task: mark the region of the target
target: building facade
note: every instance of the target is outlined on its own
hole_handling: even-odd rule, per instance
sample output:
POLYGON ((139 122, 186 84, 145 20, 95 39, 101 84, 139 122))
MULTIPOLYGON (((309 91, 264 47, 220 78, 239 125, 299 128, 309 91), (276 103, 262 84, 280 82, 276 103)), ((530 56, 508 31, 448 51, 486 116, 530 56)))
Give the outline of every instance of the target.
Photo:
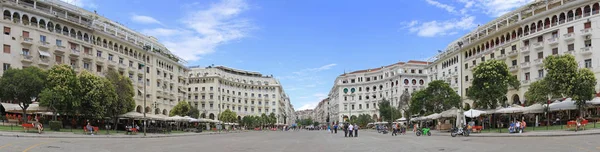
POLYGON ((296 113, 296 119, 298 120, 309 119, 313 119, 314 122, 314 109, 305 109, 307 110, 302 110, 294 112, 296 113))
MULTIPOLYGON (((543 60, 548 56, 562 54, 570 54, 575 56, 580 68, 588 68, 595 73, 596 79, 600 78, 600 52, 600 47, 594 47, 600 45, 597 39, 600 34, 600 0, 538 0, 506 14, 482 26, 451 43, 446 50, 437 55, 429 68, 431 72, 429 76, 429 80, 447 80, 464 99, 464 103, 473 106, 471 101, 466 98, 466 92, 471 85, 474 67, 487 60, 502 60, 507 64, 510 72, 520 80, 521 84, 519 89, 509 88, 506 98, 508 104, 525 104, 524 95, 530 84, 544 77, 546 72, 543 68, 543 60)), ((600 85, 596 85, 596 90, 600 89, 600 85)))
POLYGON ((329 99, 327 98, 319 102, 317 106, 314 108, 313 113, 313 119, 315 122, 319 122, 321 124, 328 124, 326 123, 330 121, 329 120, 329 99))
POLYGON ((187 78, 188 84, 188 100, 194 108, 199 108, 202 118, 217 119, 219 114, 227 109, 237 113, 239 121, 245 116, 252 115, 259 116, 262 114, 267 114, 274 113, 277 117, 277 123, 283 124, 290 120, 288 116, 293 109, 292 105, 288 97, 284 91, 279 81, 271 76, 264 76, 260 73, 240 70, 222 66, 214 67, 210 66, 205 68, 201 67, 190 67, 190 71, 187 78))
POLYGON ((329 94, 329 107, 330 118, 331 122, 341 122, 348 118, 355 118, 362 114, 367 114, 375 120, 379 120, 380 117, 378 109, 378 103, 385 99, 391 102, 392 106, 404 108, 408 105, 400 105, 400 97, 405 90, 411 93, 425 88, 428 82, 427 75, 429 62, 411 60, 407 62, 401 62, 390 65, 372 69, 362 70, 352 72, 343 74, 337 77, 329 94))
POLYGON ((57 0, 31 1, 6 0, 0 2, 0 7, 3 12, 3 18, 0 22, 3 32, 1 39, 3 50, 0 61, 3 66, 0 72, 3 72, 9 68, 39 67, 47 70, 54 65, 65 64, 69 65, 77 72, 86 71, 102 76, 109 70, 115 70, 131 79, 136 93, 135 100, 137 112, 142 112, 167 115, 174 105, 179 101, 184 100, 186 95, 184 78, 186 71, 181 59, 174 55, 154 38, 137 32, 106 18, 73 5, 57 0), (146 96, 146 106, 144 107, 144 96, 146 96))

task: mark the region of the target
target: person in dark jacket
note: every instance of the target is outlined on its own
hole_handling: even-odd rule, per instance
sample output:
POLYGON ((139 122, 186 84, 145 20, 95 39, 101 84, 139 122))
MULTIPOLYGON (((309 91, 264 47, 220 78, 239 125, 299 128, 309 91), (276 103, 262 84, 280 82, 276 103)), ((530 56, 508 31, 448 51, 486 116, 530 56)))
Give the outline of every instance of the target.
POLYGON ((354 124, 354 137, 358 137, 358 132, 359 126, 356 124, 354 124))

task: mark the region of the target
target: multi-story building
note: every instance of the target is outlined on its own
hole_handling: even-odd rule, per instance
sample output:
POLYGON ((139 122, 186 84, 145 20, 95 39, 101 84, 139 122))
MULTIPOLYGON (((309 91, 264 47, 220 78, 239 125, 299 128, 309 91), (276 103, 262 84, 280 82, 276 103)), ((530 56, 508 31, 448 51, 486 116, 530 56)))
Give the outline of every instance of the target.
POLYGON ((306 109, 304 110, 297 111, 295 112, 296 116, 297 121, 298 120, 309 119, 313 119, 314 122, 314 110, 312 109, 306 109))
POLYGON ((155 38, 141 34, 107 18, 59 0, 30 1, 22 0, 5 0, 0 2, 0 7, 3 12, 3 18, 0 22, 0 26, 3 27, 3 34, 1 39, 3 50, 0 60, 3 66, 1 73, 10 68, 21 68, 33 66, 48 69, 54 65, 65 64, 70 65, 76 72, 87 71, 102 76, 109 70, 115 70, 131 79, 136 93, 135 100, 137 112, 144 112, 158 114, 168 114, 170 110, 177 102, 185 99, 186 93, 182 88, 186 87, 183 77, 186 71, 181 59, 174 55, 164 46, 158 42, 155 38), (144 107, 144 96, 146 96, 146 106, 144 107))
POLYGON ((189 93, 187 97, 192 106, 199 109, 202 118, 218 119, 218 114, 227 109, 237 113, 240 120, 245 116, 252 115, 270 114, 273 113, 278 117, 277 123, 283 123, 287 121, 287 115, 289 112, 291 105, 289 98, 284 91, 279 81, 271 76, 264 76, 257 72, 246 71, 220 66, 210 66, 205 68, 196 66, 197 67, 190 67, 187 80, 189 84, 187 90, 189 93))
POLYGON ((329 105, 329 99, 326 98, 319 102, 318 105, 314 108, 313 115, 313 120, 320 123, 321 124, 327 124, 327 122, 329 122, 329 113, 328 107, 329 109, 328 103, 329 105))
MULTIPOLYGON (((453 84, 461 96, 466 97, 466 92, 471 85, 473 77, 473 69, 477 64, 491 59, 505 61, 509 68, 509 71, 521 81, 521 87, 517 89, 508 88, 507 99, 509 104, 524 104, 524 95, 531 83, 544 77, 546 72, 543 68, 543 60, 548 56, 560 54, 570 54, 575 56, 580 68, 589 68, 595 73, 596 79, 600 78, 600 71, 598 59, 600 55, 597 51, 599 47, 592 46, 600 45, 596 38, 600 35, 600 14, 600 0, 537 0, 508 13, 482 26, 451 43, 446 50, 438 55, 435 62, 429 68, 432 72, 429 76, 431 80, 444 79, 453 84), (449 73, 452 78, 448 78, 449 73)), ((465 100, 465 104, 472 104, 472 101, 465 100)), ((596 85, 596 90, 600 89, 600 86, 596 85)))
POLYGON ((337 77, 329 94, 329 101, 331 122, 340 122, 347 118, 354 118, 361 114, 367 114, 375 120, 379 119, 378 103, 384 99, 390 101, 392 106, 400 107, 408 105, 399 105, 400 97, 405 90, 410 93, 425 88, 428 82, 427 77, 428 70, 427 67, 429 62, 411 60, 407 62, 401 62, 378 68, 356 71, 343 74, 337 77))

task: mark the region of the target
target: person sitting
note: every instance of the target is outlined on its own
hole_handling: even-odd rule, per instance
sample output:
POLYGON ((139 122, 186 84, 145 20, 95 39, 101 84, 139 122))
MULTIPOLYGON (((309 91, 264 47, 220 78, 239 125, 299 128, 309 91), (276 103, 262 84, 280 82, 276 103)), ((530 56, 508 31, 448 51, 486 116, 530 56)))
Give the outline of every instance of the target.
POLYGON ((90 131, 91 135, 95 135, 93 134, 94 132, 93 128, 89 122, 88 122, 86 126, 87 130, 90 131))
POLYGON ((511 122, 509 126, 509 133, 514 133, 515 129, 515 123, 513 122, 511 122))

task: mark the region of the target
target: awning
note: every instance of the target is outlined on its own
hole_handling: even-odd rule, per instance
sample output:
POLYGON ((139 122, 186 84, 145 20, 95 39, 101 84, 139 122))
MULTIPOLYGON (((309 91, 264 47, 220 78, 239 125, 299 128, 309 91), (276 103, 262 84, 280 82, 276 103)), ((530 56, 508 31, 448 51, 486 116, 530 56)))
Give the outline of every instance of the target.
POLYGON ((49 52, 39 50, 39 54, 42 56, 50 57, 51 56, 49 52))

